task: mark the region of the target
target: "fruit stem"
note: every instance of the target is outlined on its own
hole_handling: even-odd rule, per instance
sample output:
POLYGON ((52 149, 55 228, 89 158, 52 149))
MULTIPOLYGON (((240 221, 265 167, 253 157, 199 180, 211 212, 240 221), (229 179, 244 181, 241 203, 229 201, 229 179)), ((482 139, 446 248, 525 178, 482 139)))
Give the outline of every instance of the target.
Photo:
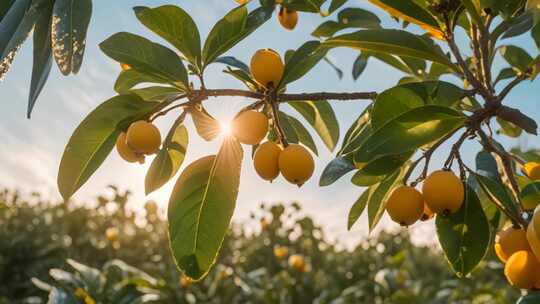
POLYGON ((266 101, 270 103, 272 111, 273 121, 275 129, 276 128, 280 142, 283 146, 283 148, 286 148, 289 144, 287 140, 286 135, 283 129, 279 120, 279 107, 278 103, 275 100, 271 99, 269 101, 267 97, 266 101))

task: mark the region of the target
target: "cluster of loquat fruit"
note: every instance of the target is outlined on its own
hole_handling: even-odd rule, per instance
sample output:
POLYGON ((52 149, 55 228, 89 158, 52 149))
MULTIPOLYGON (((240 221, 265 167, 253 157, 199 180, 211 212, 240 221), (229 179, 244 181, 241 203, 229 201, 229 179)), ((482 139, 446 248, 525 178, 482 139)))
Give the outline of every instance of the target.
MULTIPOLYGON (((282 5, 281 5, 279 11, 278 16, 278 20, 283 27, 288 30, 294 30, 298 22, 298 12, 294 10, 291 10, 282 5)), ((251 0, 235 0, 238 4, 243 5, 249 2, 251 0)), ((276 0, 275 3, 277 4, 282 4, 283 0, 276 0)))
MULTIPOLYGON (((509 224, 507 225, 497 234, 495 246, 495 252, 498 257, 505 265, 504 272, 507 279, 512 286, 522 289, 540 289, 540 208, 536 207, 531 220, 527 228, 523 228, 509 224)), ((528 162, 523 167, 523 171, 530 179, 535 181, 540 180, 540 164, 535 162, 528 162)), ((528 207, 524 204, 524 209, 529 210, 534 207, 530 203, 528 207)))
POLYGON ((440 170, 432 173, 423 183, 422 192, 418 191, 415 187, 403 185, 393 190, 386 203, 386 210, 393 221, 398 223, 403 226, 409 226, 420 220, 424 221, 432 218, 436 214, 447 215, 457 212, 461 207, 464 201, 465 190, 462 181, 452 171, 440 170))

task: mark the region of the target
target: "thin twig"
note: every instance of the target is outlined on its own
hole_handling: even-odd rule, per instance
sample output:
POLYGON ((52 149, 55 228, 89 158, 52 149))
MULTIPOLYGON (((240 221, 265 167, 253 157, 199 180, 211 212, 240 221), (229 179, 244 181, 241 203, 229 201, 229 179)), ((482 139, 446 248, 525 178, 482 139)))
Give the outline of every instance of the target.
POLYGON ((507 96, 511 91, 512 89, 522 82, 528 78, 528 73, 521 73, 506 86, 501 92, 498 96, 499 103, 500 102, 502 102, 507 96))

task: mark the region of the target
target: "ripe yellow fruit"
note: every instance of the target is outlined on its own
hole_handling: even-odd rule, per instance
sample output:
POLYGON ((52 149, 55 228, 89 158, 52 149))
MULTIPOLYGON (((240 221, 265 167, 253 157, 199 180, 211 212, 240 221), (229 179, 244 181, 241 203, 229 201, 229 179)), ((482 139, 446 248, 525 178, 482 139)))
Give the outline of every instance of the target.
POLYGON ((459 210, 463 203, 464 199, 464 186, 462 182, 453 172, 441 170, 433 172, 424 182, 423 187, 423 195, 425 199, 425 202, 434 213, 453 213, 459 210))
POLYGON ((306 264, 303 255, 298 254, 294 254, 289 257, 288 262, 289 266, 293 269, 300 272, 304 272, 306 268, 306 264))
POLYGON ((281 25, 286 29, 290 30, 294 30, 298 22, 298 12, 293 10, 290 10, 285 7, 281 6, 278 16, 278 19, 281 25))
POLYGON ((288 248, 283 246, 278 246, 274 248, 274 253, 275 257, 280 259, 285 258, 288 254, 288 248))
POLYGON ((420 220, 423 221, 427 221, 433 218, 434 216, 434 212, 431 210, 430 210, 428 205, 424 203, 424 210, 422 216, 420 220))
POLYGON ((158 151, 161 144, 161 135, 159 130, 156 126, 149 122, 145 121, 138 121, 131 124, 127 132, 127 145, 132 149, 138 153, 146 154, 147 155, 155 153, 158 151))
POLYGON ((500 260, 505 263, 512 254, 519 251, 527 251, 531 250, 526 235, 526 231, 520 228, 516 228, 510 225, 506 228, 502 230, 498 233, 495 245, 495 251, 500 260))
POLYGON ((540 180, 540 163, 534 162, 527 162, 523 167, 523 169, 526 175, 532 180, 540 180))
POLYGON ((184 275, 180 275, 179 282, 181 287, 184 288, 190 288, 192 286, 193 280, 190 278, 184 275))
POLYGON ((143 162, 144 164, 145 159, 144 155, 136 152, 128 146, 127 141, 127 137, 125 132, 122 132, 118 137, 116 143, 116 149, 119 155, 126 161, 131 163, 138 162, 142 164, 143 162))
POLYGON ((529 251, 523 250, 515 253, 509 258, 505 266, 504 274, 512 286, 522 289, 532 289, 540 280, 540 263, 534 254, 529 251))
POLYGON ((393 221, 398 223, 403 226, 407 226, 411 225, 421 218, 424 211, 424 200, 422 195, 419 191, 412 187, 406 186, 401 186, 393 190, 393 191, 388 200, 386 205, 386 209, 393 221))
POLYGON ((280 153, 279 160, 279 169, 284 178, 291 183, 301 186, 311 177, 314 171, 314 161, 312 156, 307 149, 300 145, 296 144, 291 144, 280 153))
POLYGON ((526 237, 532 252, 534 253, 536 257, 540 260, 540 239, 537 234, 535 228, 533 224, 529 224, 527 230, 526 237))
POLYGON ((121 69, 124 71, 130 70, 131 68, 131 66, 127 64, 123 63, 120 63, 121 69))
POLYGON ((256 52, 253 56, 251 60, 250 68, 252 76, 259 84, 268 89, 277 87, 281 80, 284 72, 284 64, 279 54, 275 51, 271 49, 261 49, 256 52))
POLYGON ((105 234, 106 237, 108 241, 113 242, 117 241, 118 240, 119 232, 118 228, 114 227, 110 227, 106 229, 105 234))
POLYGON ((249 145, 256 145, 260 143, 264 138, 268 132, 268 119, 264 113, 258 112, 254 110, 249 110, 241 113, 232 121, 231 126, 231 131, 234 137, 236 137, 241 143, 249 145))
POLYGON ((272 181, 279 175, 279 156, 282 150, 280 146, 275 143, 271 141, 267 141, 260 145, 256 151, 253 160, 255 169, 259 176, 265 180, 272 181))

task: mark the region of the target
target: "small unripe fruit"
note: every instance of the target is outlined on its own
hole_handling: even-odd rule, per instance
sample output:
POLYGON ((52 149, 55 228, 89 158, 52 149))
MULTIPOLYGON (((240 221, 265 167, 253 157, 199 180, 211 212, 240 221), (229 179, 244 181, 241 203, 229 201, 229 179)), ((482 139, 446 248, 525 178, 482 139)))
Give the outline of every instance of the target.
POLYGON ((253 161, 255 169, 258 175, 265 180, 272 181, 279 175, 279 156, 282 150, 280 146, 273 142, 267 141, 259 146, 255 153, 253 161))
POLYGON ((280 153, 279 160, 279 169, 284 178, 291 183, 301 186, 311 177, 314 171, 314 162, 313 158, 307 149, 300 145, 296 144, 291 144, 280 153))
POLYGON ((264 138, 268 132, 268 119, 265 114, 253 110, 249 110, 241 113, 232 121, 231 126, 231 131, 234 137, 236 137, 241 143, 249 145, 256 145, 260 143, 264 138))
POLYGON ((423 195, 425 199, 425 203, 428 205, 429 209, 438 214, 450 213, 454 213, 460 209, 464 200, 464 186, 462 182, 453 172, 441 170, 432 173, 424 182, 423 187, 423 195))
POLYGON ((505 266, 504 272, 507 279, 512 286, 522 289, 532 289, 540 280, 540 263, 532 252, 523 250, 525 251, 519 251, 513 254, 508 260, 505 266))
POLYGON ((526 175, 532 180, 540 180, 540 163, 534 162, 528 162, 523 166, 523 170, 526 175))
POLYGON ((126 161, 131 163, 138 162, 142 164, 142 162, 143 164, 145 159, 144 155, 136 152, 128 146, 127 141, 127 137, 125 132, 122 132, 118 137, 116 143, 116 149, 119 155, 126 161))
POLYGON ((131 124, 127 132, 127 145, 132 149, 138 153, 146 154, 147 155, 155 153, 158 151, 161 144, 161 135, 159 130, 156 126, 149 122, 145 121, 138 121, 131 124))
POLYGON ((283 246, 278 246, 274 248, 274 253, 275 257, 280 259, 285 258, 288 254, 288 248, 283 246))
POLYGON ((411 225, 421 218, 424 211, 424 202, 422 194, 417 190, 415 188, 407 186, 401 186, 393 190, 393 191, 388 200, 386 206, 386 210, 394 222, 398 223, 403 226, 407 226, 411 225))
POLYGON ((420 220, 423 221, 427 221, 433 218, 434 216, 434 212, 431 210, 430 210, 428 205, 424 203, 424 210, 420 220))
POLYGON ((281 80, 284 72, 284 65, 282 60, 280 56, 276 51, 269 49, 261 49, 256 52, 253 56, 251 60, 250 70, 253 77, 259 84, 268 89, 277 87, 281 80))
POLYGON ((506 262, 511 255, 516 252, 525 250, 526 251, 530 250, 528 239, 527 241, 526 231, 520 228, 515 228, 512 226, 508 226, 508 227, 499 232, 497 236, 495 247, 495 251, 497 255, 502 262, 506 262))
POLYGON ((281 6, 278 16, 279 21, 282 26, 286 29, 290 30, 294 30, 298 22, 298 12, 293 10, 290 10, 285 7, 281 6))
POLYGON ((288 262, 289 266, 293 269, 300 272, 304 272, 305 270, 306 265, 305 260, 303 256, 299 254, 294 254, 290 256, 288 262))

